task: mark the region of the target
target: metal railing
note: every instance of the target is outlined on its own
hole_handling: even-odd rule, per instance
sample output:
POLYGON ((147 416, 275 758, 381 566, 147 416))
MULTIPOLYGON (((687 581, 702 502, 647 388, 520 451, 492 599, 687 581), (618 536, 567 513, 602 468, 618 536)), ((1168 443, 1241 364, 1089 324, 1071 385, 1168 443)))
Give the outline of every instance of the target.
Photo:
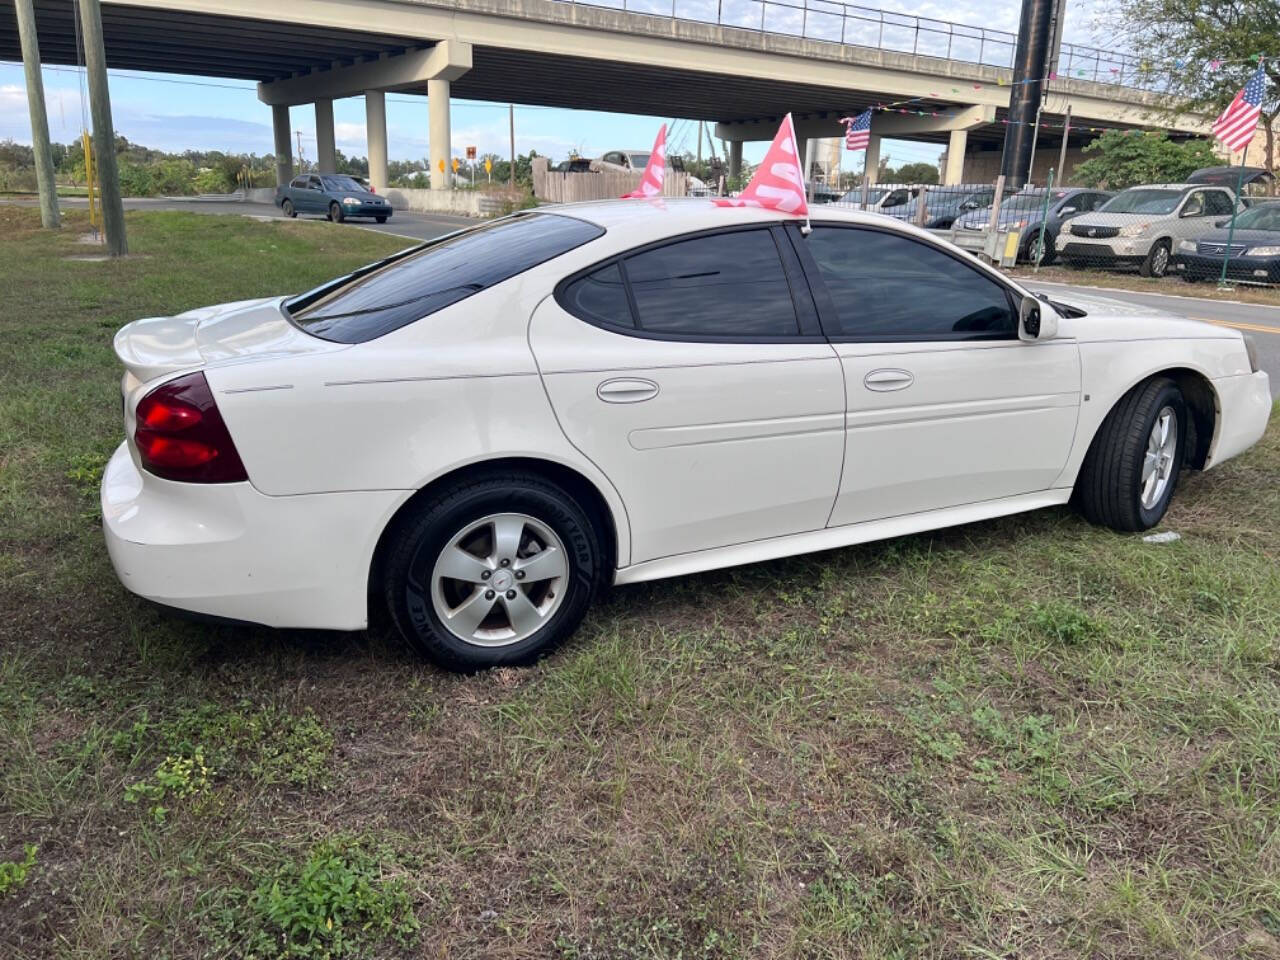
MULTIPOLYGON (((825 0, 560 0, 575 5, 599 7, 672 19, 715 24, 722 26, 844 45, 905 53, 1011 69, 1018 36, 1014 33, 825 0)), ((1057 72, 1061 77, 1154 90, 1159 84, 1138 58, 1119 52, 1063 42, 1057 72)))

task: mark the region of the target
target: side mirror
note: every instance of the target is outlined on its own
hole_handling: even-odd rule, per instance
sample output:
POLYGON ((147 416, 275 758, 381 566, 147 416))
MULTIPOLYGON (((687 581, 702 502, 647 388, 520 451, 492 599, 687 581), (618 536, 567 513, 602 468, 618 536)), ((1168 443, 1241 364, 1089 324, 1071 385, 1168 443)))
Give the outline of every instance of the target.
POLYGON ((1217 228, 1221 228, 1227 226, 1230 221, 1230 217, 1225 219, 1221 219, 1214 221, 1213 227, 1217 228))
POLYGON ((1018 336, 1021 341, 1041 341, 1054 339, 1058 332, 1058 315, 1051 305, 1033 296, 1023 296, 1020 306, 1018 324, 1018 336))
POLYGON ((1197 217, 1203 215, 1203 208, 1196 206, 1188 206, 1182 210, 1179 216, 1183 218, 1197 217))
POLYGON ((1073 206, 1065 206, 1059 212, 1059 216, 1065 217, 1077 213, 1077 208, 1073 206))
POLYGON ((961 209, 968 211, 977 209, 978 203, 972 199, 962 202, 961 209))

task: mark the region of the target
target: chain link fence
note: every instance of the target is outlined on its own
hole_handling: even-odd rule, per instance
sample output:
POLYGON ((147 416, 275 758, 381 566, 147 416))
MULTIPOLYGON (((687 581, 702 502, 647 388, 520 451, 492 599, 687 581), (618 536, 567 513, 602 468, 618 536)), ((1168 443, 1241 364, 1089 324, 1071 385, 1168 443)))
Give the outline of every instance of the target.
POLYGON ((1228 282, 1267 285, 1280 284, 1280 200, 1260 185, 1245 188, 1238 197, 1232 187, 1213 182, 1141 185, 1118 191, 1070 185, 1030 185, 1007 192, 1000 177, 993 182, 950 185, 911 183, 867 183, 838 194, 814 190, 814 215, 820 217, 824 199, 835 208, 865 211, 915 224, 980 257, 1007 268, 1028 267, 1037 272, 1051 268, 1056 272, 1104 271, 1196 283, 1218 281, 1224 274, 1228 282))

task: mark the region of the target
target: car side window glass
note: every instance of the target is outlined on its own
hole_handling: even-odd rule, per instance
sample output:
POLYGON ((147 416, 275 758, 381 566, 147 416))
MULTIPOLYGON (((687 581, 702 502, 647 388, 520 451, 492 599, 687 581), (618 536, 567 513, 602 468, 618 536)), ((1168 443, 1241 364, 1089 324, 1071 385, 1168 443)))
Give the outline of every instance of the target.
POLYGON ((1231 200, 1228 195, 1220 191, 1213 191, 1208 194, 1207 201, 1207 212, 1212 215, 1227 215, 1231 214, 1233 205, 1231 200))
POLYGON ((1181 215, 1185 217, 1202 216, 1205 212, 1205 195, 1203 191, 1196 191, 1191 193, 1186 201, 1182 210, 1181 215))
POLYGON ((561 305, 575 316, 609 326, 634 329, 635 325, 619 263, 615 262, 576 279, 565 287, 560 298, 561 305))
POLYGON ((965 339, 1010 337, 1016 332, 1016 320, 1005 288, 973 267, 929 245, 892 233, 856 228, 816 226, 806 241, 835 308, 836 329, 827 329, 829 336, 874 340, 965 339))
POLYGON ((290 184, 291 187, 301 189, 306 186, 306 177, 296 177, 290 184))
POLYGON ((753 229, 701 236, 670 243, 626 257, 622 266, 635 303, 637 326, 645 332, 717 339, 792 337, 799 335, 798 321, 788 282, 773 235, 768 229, 753 229))

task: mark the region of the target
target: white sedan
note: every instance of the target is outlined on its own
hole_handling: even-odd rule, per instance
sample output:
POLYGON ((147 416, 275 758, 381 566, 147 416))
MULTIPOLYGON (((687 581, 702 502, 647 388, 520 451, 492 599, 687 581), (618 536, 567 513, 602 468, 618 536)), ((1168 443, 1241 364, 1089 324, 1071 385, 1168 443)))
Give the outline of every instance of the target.
POLYGON ((1082 296, 1050 304, 952 246, 897 220, 824 208, 807 234, 793 217, 696 201, 593 203, 514 215, 413 248, 297 296, 229 304, 130 323, 114 339, 122 363, 126 438, 109 463, 101 490, 110 557, 125 587, 162 604, 220 618, 285 627, 363 629, 372 604, 384 605, 404 636, 439 663, 459 670, 530 661, 572 633, 599 589, 909 534, 1077 500, 1086 518, 1124 532, 1159 523, 1184 468, 1207 469, 1245 450, 1262 436, 1271 408, 1269 385, 1250 343, 1236 331, 1082 296))

